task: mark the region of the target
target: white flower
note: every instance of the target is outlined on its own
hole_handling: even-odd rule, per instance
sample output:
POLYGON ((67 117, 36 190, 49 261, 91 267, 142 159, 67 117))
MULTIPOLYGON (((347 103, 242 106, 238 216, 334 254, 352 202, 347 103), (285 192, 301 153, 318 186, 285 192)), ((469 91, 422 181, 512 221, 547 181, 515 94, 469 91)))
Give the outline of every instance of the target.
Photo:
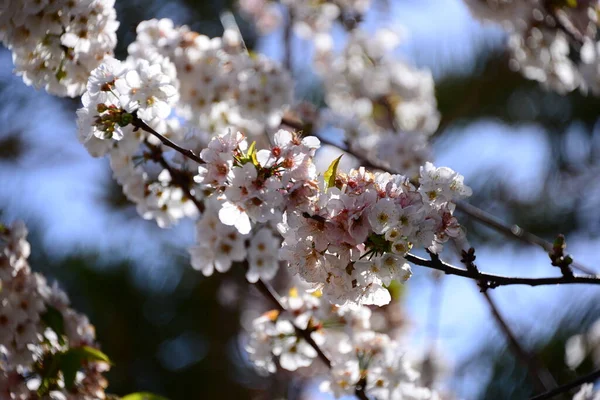
POLYGON ((412 273, 409 265, 404 258, 394 254, 387 253, 382 256, 380 264, 381 268, 381 271, 379 275, 385 285, 390 285, 392 280, 397 280, 400 282, 404 282, 408 280, 412 273))
POLYGON ((262 228, 256 232, 250 242, 250 246, 248 250, 248 254, 249 268, 246 274, 248 281, 252 283, 256 282, 260 279, 265 280, 271 280, 276 274, 279 267, 278 252, 279 244, 279 240, 274 236, 270 230, 266 228, 262 228))
POLYGON ((588 383, 582 385, 577 393, 574 395, 573 400, 599 400, 600 398, 600 391, 595 391, 594 388, 594 384, 592 383, 588 383))
MULTIPOLYGON (((94 330, 85 316, 79 314, 70 308, 68 298, 56 285, 49 286, 43 276, 32 272, 27 260, 30 250, 29 244, 26 240, 27 230, 22 222, 0 227, 0 279, 2 283, 0 294, 0 355, 2 362, 0 376, 3 398, 27 399, 38 396, 37 386, 23 386, 19 384, 31 379, 36 380, 40 378, 36 368, 43 357, 50 357, 73 348, 84 346, 96 347, 94 330), (48 326, 45 321, 49 312, 56 313, 52 318, 61 320, 64 330, 54 332, 54 325, 48 326)), ((73 394, 78 396, 82 393, 92 393, 99 397, 105 398, 102 373, 105 369, 100 364, 90 360, 85 369, 78 372, 79 381, 77 389, 73 394)), ((64 386, 64 380, 58 376, 57 386, 64 386)))
POLYGON ((464 177, 449 168, 445 167, 436 168, 433 164, 428 162, 420 169, 420 184, 419 191, 422 195, 425 201, 439 204, 450 201, 455 201, 470 196, 472 192, 471 188, 463 184, 464 177))
POLYGON ((215 269, 218 272, 226 272, 231 266, 233 261, 240 261, 244 260, 247 254, 244 244, 244 237, 236 230, 228 226, 222 224, 214 215, 215 209, 215 205, 209 205, 206 211, 196 225, 197 239, 197 245, 189 249, 191 256, 191 263, 194 268, 201 271, 206 276, 211 276, 215 269))
POLYGON ((120 100, 126 110, 130 112, 137 111, 138 117, 147 121, 157 118, 163 119, 168 117, 171 111, 171 106, 177 99, 177 92, 170 77, 163 72, 161 64, 151 64, 146 60, 138 60, 134 69, 127 72, 124 78, 116 81, 116 87, 121 96, 120 100))
POLYGON ((282 339, 277 340, 273 348, 273 354, 279 356, 279 362, 282 368, 290 371, 294 371, 301 367, 307 367, 311 365, 313 360, 317 355, 316 350, 305 341, 297 337, 293 324, 289 321, 280 319, 276 323, 276 329, 282 339))
POLYGON ((43 0, 12 3, 4 5, 0 17, 0 39, 12 51, 16 74, 21 75, 24 82, 37 88, 43 88, 50 93, 59 96, 77 97, 84 92, 90 72, 100 64, 104 57, 110 57, 116 44, 116 32, 118 25, 114 8, 114 1, 107 0, 47 1, 43 0))
POLYGON ((398 209, 392 199, 385 198, 378 201, 371 209, 368 216, 369 221, 374 232, 378 234, 382 234, 398 223, 398 209))
POLYGON ((230 226, 234 226, 242 235, 248 234, 251 230, 252 226, 248 215, 244 209, 237 205, 231 202, 226 201, 222 206, 218 213, 220 221, 224 224, 230 226))
POLYGON ((122 62, 111 57, 106 57, 100 65, 95 69, 91 71, 86 87, 88 96, 95 99, 98 103, 102 103, 108 100, 109 95, 113 95, 115 89, 116 90, 115 84, 117 80, 121 79, 123 74, 126 70, 127 66, 122 62), (103 96, 100 98, 95 98, 98 96, 103 96))

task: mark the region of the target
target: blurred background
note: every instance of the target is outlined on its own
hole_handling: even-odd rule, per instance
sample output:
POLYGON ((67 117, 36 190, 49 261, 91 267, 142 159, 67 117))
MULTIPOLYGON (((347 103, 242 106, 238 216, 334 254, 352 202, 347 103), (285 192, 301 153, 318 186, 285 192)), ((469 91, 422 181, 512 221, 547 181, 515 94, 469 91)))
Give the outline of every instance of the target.
MULTIPOLYGON (((92 159, 76 139, 75 111, 80 101, 53 97, 24 85, 14 74, 9 51, 0 49, 0 207, 2 220, 24 219, 31 229, 32 267, 57 282, 69 293, 74 308, 86 313, 96 327, 98 340, 115 365, 108 375, 112 394, 149 391, 174 399, 319 399, 328 398, 298 374, 280 373, 271 377, 259 377, 245 358, 240 323, 250 317, 240 312, 239 301, 257 295, 238 271, 206 278, 189 267, 186 249, 194 241, 193 225, 190 221, 170 230, 160 230, 153 221, 143 221, 112 179, 107 160, 92 159)), ((502 30, 474 21, 461 0, 376 0, 364 23, 367 29, 378 26, 405 27, 405 36, 396 56, 418 67, 432 69, 436 82, 436 93, 443 127, 433 141, 436 164, 458 170, 475 192, 470 202, 510 223, 514 223, 552 242, 558 233, 567 235, 568 250, 577 261, 600 272, 600 178, 600 100, 575 93, 563 96, 547 91, 509 69, 502 30)), ((400 303, 408 347, 430 372, 435 385, 453 398, 476 399, 525 399, 535 391, 522 365, 515 359, 474 283, 460 278, 439 276, 429 270, 413 267, 414 276, 404 289, 400 303)), ((520 342, 546 365, 560 384, 592 370, 593 356, 581 352, 574 338, 569 340, 570 357, 581 357, 578 368, 565 355, 566 342, 576 333, 593 337, 595 320, 600 317, 600 292, 592 286, 528 287, 515 286, 496 289, 490 293, 520 342)), ((252 25, 237 15, 232 1, 206 0, 133 0, 116 2, 119 24, 117 58, 124 58, 127 45, 135 39, 136 24, 145 19, 167 17, 202 34, 217 36, 224 32, 218 15, 225 10, 233 10, 248 46, 276 59, 282 59, 282 29, 260 37, 252 25)), ((459 220, 467 227, 469 243, 477 249, 478 265, 483 271, 520 276, 558 276, 544 251, 509 239, 459 213, 459 220)), ((292 58, 297 81, 302 82, 299 98, 317 102, 322 96, 317 78, 310 70, 310 43, 295 37, 292 58)), ((459 262, 448 253, 448 262, 459 262)))

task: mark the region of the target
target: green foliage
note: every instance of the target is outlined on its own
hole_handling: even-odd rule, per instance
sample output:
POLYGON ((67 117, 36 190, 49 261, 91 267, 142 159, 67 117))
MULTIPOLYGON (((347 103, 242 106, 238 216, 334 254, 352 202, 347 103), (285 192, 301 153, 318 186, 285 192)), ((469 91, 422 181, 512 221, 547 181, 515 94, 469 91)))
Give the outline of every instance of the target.
POLYGON ((58 355, 58 365, 63 374, 66 389, 73 389, 75 382, 76 374, 86 362, 95 362, 93 361, 110 363, 110 359, 103 353, 99 350, 88 346, 83 346, 81 347, 71 348, 63 353, 58 355))
POLYGON ((111 363, 109 358, 98 349, 87 346, 81 346, 68 349, 63 352, 45 354, 36 367, 36 372, 40 374, 41 380, 40 386, 38 389, 38 395, 41 396, 47 395, 50 391, 56 388, 60 377, 60 373, 62 373, 66 389, 70 390, 74 388, 75 384, 76 374, 86 362, 100 362, 111 363))
POLYGON ((325 172, 324 174, 324 178, 325 184, 327 189, 335 186, 336 179, 337 175, 337 171, 339 164, 340 161, 343 155, 341 155, 333 161, 325 172))
POLYGON ((404 285, 399 282, 395 280, 393 280, 387 288, 393 301, 401 301, 405 292, 405 285, 404 285))
POLYGON ((62 313, 54 307, 47 305, 46 310, 41 316, 42 320, 46 326, 54 331, 57 335, 59 344, 64 345, 65 343, 65 336, 64 319, 62 313))
POLYGON ((251 162, 254 166, 258 167, 260 165, 259 164, 256 157, 257 150, 256 152, 256 141, 253 141, 250 145, 246 153, 241 155, 238 160, 241 165, 251 162))
POLYGON ((168 400, 167 398, 150 393, 146 392, 140 392, 138 393, 133 393, 125 396, 120 399, 122 400, 168 400))

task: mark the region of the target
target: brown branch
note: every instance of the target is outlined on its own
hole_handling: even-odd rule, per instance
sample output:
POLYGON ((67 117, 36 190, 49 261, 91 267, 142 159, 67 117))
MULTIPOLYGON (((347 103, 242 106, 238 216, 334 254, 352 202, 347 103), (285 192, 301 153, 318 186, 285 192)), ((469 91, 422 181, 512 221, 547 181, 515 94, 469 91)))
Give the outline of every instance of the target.
POLYGON ((173 149, 188 158, 200 164, 206 163, 197 155, 193 151, 184 148, 178 145, 163 135, 159 133, 149 126, 134 113, 133 116, 132 125, 137 129, 141 129, 151 134, 160 140, 162 144, 173 149))
POLYGON ((482 295, 489 307, 490 311, 496 322, 507 339, 510 347, 514 355, 519 359, 521 363, 527 367, 529 374, 533 380, 535 386, 540 390, 547 390, 557 387, 556 383, 551 373, 545 366, 541 365, 538 359, 532 354, 528 352, 522 347, 514 334, 500 313, 495 303, 488 292, 484 291, 482 295))
POLYGON ((355 386, 355 391, 354 393, 357 398, 361 400, 369 400, 368 396, 366 394, 366 390, 367 382, 366 377, 364 377, 359 380, 355 386))
MULTIPOLYGON (((320 347, 311 336, 311 332, 308 330, 299 328, 294 323, 294 327, 297 335, 301 337, 316 351, 318 356, 329 369, 331 370, 332 364, 328 357, 324 353, 320 347)), ((267 299, 271 301, 278 311, 285 312, 287 310, 280 301, 280 297, 270 285, 262 280, 259 279, 255 284, 258 289, 267 299)))
POLYGON ((545 400, 550 399, 564 393, 568 392, 568 391, 584 384, 593 382, 600 379, 600 370, 596 370, 589 374, 581 377, 573 381, 541 394, 533 397, 529 400, 545 400))
POLYGON ((476 272, 454 266, 441 260, 436 255, 429 260, 408 253, 405 257, 406 260, 416 265, 438 270, 450 275, 455 275, 467 278, 484 283, 486 288, 495 288, 500 286, 517 285, 539 286, 544 285, 569 284, 600 284, 600 276, 594 275, 585 276, 577 275, 570 277, 566 276, 538 278, 527 278, 498 275, 481 272, 476 272))
MULTIPOLYGON (((528 244, 538 246, 547 252, 552 252, 553 248, 553 244, 538 236, 524 230, 522 228, 515 224, 509 226, 496 217, 472 205, 465 202, 458 202, 455 207, 462 212, 472 217, 477 221, 507 236, 521 241, 528 244)), ((574 261, 570 265, 576 269, 587 274, 593 275, 596 273, 589 268, 574 261)))
POLYGON ((191 184, 191 177, 184 173, 184 172, 169 165, 163 156, 161 148, 151 144, 146 141, 145 143, 150 150, 152 159, 157 162, 165 169, 169 172, 172 182, 184 192, 186 198, 190 199, 193 202, 200 213, 204 212, 205 208, 204 204, 192 193, 190 188, 191 184))
MULTIPOLYGON (((557 385, 554 378, 546 367, 540 363, 535 356, 524 349, 500 312, 487 290, 487 283, 483 280, 479 280, 477 283, 494 319, 508 341, 509 347, 515 356, 527 369, 529 374, 538 390, 543 391, 555 388, 557 385)), ((474 249, 472 248, 467 251, 463 250, 461 262, 466 266, 467 270, 476 275, 480 276, 479 270, 475 263, 476 258, 474 249)), ((433 255, 431 257, 438 257, 433 255)))

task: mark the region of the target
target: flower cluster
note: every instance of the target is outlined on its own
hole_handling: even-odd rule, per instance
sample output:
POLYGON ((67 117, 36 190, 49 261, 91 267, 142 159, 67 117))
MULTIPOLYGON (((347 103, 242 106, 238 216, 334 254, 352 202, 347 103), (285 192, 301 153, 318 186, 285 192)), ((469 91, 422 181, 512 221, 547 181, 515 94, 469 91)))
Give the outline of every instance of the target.
POLYGON ((573 400, 600 400, 600 391, 596 390, 594 390, 594 384, 592 383, 588 383, 583 385, 582 385, 579 391, 574 395, 573 400))
POLYGON ((286 307, 286 312, 271 311, 254 320, 247 348, 251 360, 260 372, 276 372, 275 358, 281 368, 292 371, 299 368, 312 366, 317 356, 315 349, 298 333, 298 329, 309 332, 311 338, 326 354, 332 363, 332 368, 326 373, 326 377, 320 386, 320 390, 332 393, 336 398, 354 394, 357 385, 364 385, 366 395, 371 398, 383 399, 409 399, 431 400, 440 398, 436 393, 419 385, 419 374, 402 354, 400 344, 385 333, 374 331, 371 322, 372 311, 364 306, 353 308, 332 306, 313 295, 304 294, 300 296, 295 289, 290 292, 290 296, 282 298, 282 302, 286 307))
POLYGON ((249 132, 262 133, 265 126, 274 127, 280 123, 283 113, 293 100, 293 83, 288 72, 272 61, 262 56, 251 57, 245 49, 238 33, 231 30, 226 30, 223 38, 209 38, 189 30, 187 26, 175 27, 172 21, 167 19, 155 20, 141 22, 137 29, 137 39, 129 46, 128 51, 134 58, 151 59, 157 55, 165 57, 175 65, 176 74, 180 87, 181 100, 177 108, 178 114, 197 126, 214 134, 222 132, 225 127, 234 126, 249 132))
MULTIPOLYGON (((179 140, 184 138, 181 126, 176 118, 168 118, 178 97, 173 81, 168 72, 169 60, 155 58, 153 65, 145 60, 129 58, 125 63, 108 57, 99 67, 92 71, 86 90, 82 98, 83 107, 78 110, 79 139, 84 144, 91 155, 97 157, 109 154, 114 177, 123 188, 124 195, 137 205, 138 213, 146 219, 155 219, 160 227, 167 227, 184 217, 196 217, 198 210, 189 197, 175 181, 168 170, 156 165, 157 157, 162 157, 163 149, 159 140, 136 127, 135 121, 141 121, 152 129, 166 137, 179 140)), ((194 195, 200 195, 202 191, 198 190, 194 195)))
MULTIPOLYGON (((383 305, 389 303, 390 295, 386 288, 393 280, 404 282, 411 276, 411 270, 403 257, 413 246, 439 252, 443 243, 463 233, 453 215, 454 201, 471 195, 471 189, 464 185, 462 176, 448 168, 435 168, 430 162, 421 168, 418 189, 404 176, 385 173, 372 174, 362 168, 346 174, 337 174, 337 160, 319 180, 312 159, 320 141, 313 137, 300 138, 295 134, 281 129, 275 134, 271 148, 257 151, 241 133, 228 132, 213 139, 200 155, 206 164, 200 166, 195 181, 212 192, 211 207, 218 208, 218 221, 212 216, 205 215, 198 223, 198 245, 190 250, 194 267, 209 275, 215 270, 222 272, 230 268, 232 261, 242 261, 247 256, 241 237, 227 227, 233 227, 242 235, 249 235, 256 224, 276 224, 284 239, 278 258, 288 263, 292 272, 323 292, 324 296, 334 304, 368 304, 383 305)), ((272 251, 248 252, 250 262, 249 281, 256 281, 259 277, 270 279, 276 271, 278 262, 272 251)), ((276 241, 269 230, 260 230, 250 242, 254 244, 258 237, 271 237, 261 241, 261 247, 274 249, 276 241)))
POLYGON ((118 25, 114 8, 114 0, 59 0, 55 1, 3 1, 0 10, 0 39, 13 53, 16 74, 23 76, 24 82, 37 88, 45 88, 49 93, 59 96, 75 97, 82 94, 86 87, 89 73, 100 64, 105 56, 111 55, 116 44, 116 32, 118 25))
POLYGON ((49 286, 43 276, 31 272, 27 259, 30 253, 30 244, 26 241, 27 229, 23 223, 17 222, 8 227, 0 225, 0 360, 0 398, 26 400, 50 393, 56 395, 61 393, 69 398, 86 399, 104 398, 104 389, 107 384, 101 373, 109 368, 107 363, 89 360, 82 362, 74 382, 66 382, 57 375, 56 366, 60 366, 65 354, 84 348, 87 349, 96 347, 94 327, 90 324, 86 316, 79 314, 70 308, 67 295, 55 285, 49 286))
MULTIPOLYGON (((300 37, 309 37, 330 31, 335 21, 339 20, 346 25, 353 24, 362 19, 371 4, 371 0, 331 0, 321 1, 299 0, 285 0, 280 3, 285 5, 293 19, 294 29, 300 37)), ((268 33, 278 26, 284 20, 280 9, 276 6, 276 2, 267 0, 239 0, 238 4, 243 14, 251 18, 261 33, 268 33)))
POLYGON ((199 174, 193 178, 200 185, 213 194, 204 200, 208 210, 197 223, 197 245, 191 248, 192 265, 207 275, 211 275, 215 269, 219 272, 224 272, 230 268, 233 261, 242 261, 248 259, 247 280, 255 283, 258 279, 271 280, 275 275, 279 266, 278 250, 280 240, 266 224, 275 224, 281 221, 283 212, 288 208, 305 209, 308 199, 316 190, 316 170, 312 160, 319 143, 316 138, 308 137, 301 139, 297 135, 281 129, 274 136, 274 145, 269 149, 256 151, 254 142, 250 147, 242 133, 227 132, 212 139, 199 156, 207 163, 198 167, 199 174), (244 239, 256 224, 265 225, 254 233, 245 248, 244 239))
POLYGON ((600 93, 600 44, 597 40, 599 3, 592 1, 570 2, 548 2, 537 0, 465 0, 475 18, 501 24, 509 33, 508 46, 511 52, 510 67, 519 71, 526 77, 540 82, 545 86, 563 94, 578 88, 586 94, 589 90, 595 94, 600 93))
MULTIPOLYGON (((168 117, 171 112, 171 107, 177 100, 177 92, 170 77, 164 73, 161 63, 150 63, 146 60, 141 59, 134 62, 122 62, 113 58, 106 58, 102 64, 92 71, 87 84, 87 89, 82 98, 83 107, 77 111, 80 140, 85 144, 92 138, 121 140, 124 136, 125 128, 129 131, 133 130, 132 122, 135 116, 152 124, 155 120, 160 121, 168 117)), ((110 148, 108 143, 106 149, 110 148)))
POLYGON ((571 336, 567 341, 565 347, 565 362, 568 367, 574 370, 577 368, 587 360, 590 360, 595 367, 600 366, 600 320, 596 320, 586 333, 571 336))
POLYGON ((351 32, 347 43, 341 54, 335 54, 329 49, 320 53, 316 61, 318 70, 322 75, 326 93, 326 100, 332 111, 348 116, 356 116, 382 128, 394 128, 409 131, 421 131, 428 134, 433 132, 439 124, 439 115, 436 104, 433 79, 429 71, 415 69, 401 62, 389 58, 385 55, 399 43, 399 36, 392 31, 380 30, 374 35, 357 29, 351 32))
POLYGON ((365 154, 368 159, 412 177, 418 173, 418 167, 431 158, 427 138, 437 129, 440 119, 434 92, 434 82, 430 72, 413 68, 402 62, 388 58, 386 54, 399 43, 399 35, 387 30, 380 30, 374 36, 356 28, 350 34, 345 49, 338 55, 329 48, 323 49, 316 58, 316 67, 323 79, 326 92, 326 101, 330 109, 323 116, 323 124, 337 126, 345 132, 346 141, 353 150, 365 154))
POLYGON ((463 184, 463 177, 448 168, 435 168, 430 162, 420 169, 419 189, 412 185, 405 176, 382 173, 371 173, 362 168, 337 175, 332 186, 319 192, 312 203, 309 211, 289 210, 279 228, 284 238, 280 257, 288 262, 291 270, 307 282, 323 292, 323 296, 335 304, 366 304, 383 305, 389 303, 390 295, 385 287, 393 280, 404 282, 410 277, 411 271, 403 256, 413 247, 420 247, 436 253, 440 251, 442 244, 450 238, 462 236, 462 231, 453 213, 455 201, 471 194, 471 189, 463 184))
POLYGON ((245 137, 240 133, 229 132, 213 139, 200 155, 207 164, 199 167, 199 175, 195 178, 197 182, 211 187, 218 191, 224 201, 219 212, 220 221, 226 225, 234 226, 243 234, 249 233, 252 227, 251 222, 258 223, 279 222, 284 211, 288 208, 302 209, 308 200, 306 196, 315 190, 316 169, 312 161, 314 154, 320 143, 316 137, 301 138, 296 134, 280 129, 273 137, 274 144, 270 149, 257 151, 253 146, 249 147, 245 137))

